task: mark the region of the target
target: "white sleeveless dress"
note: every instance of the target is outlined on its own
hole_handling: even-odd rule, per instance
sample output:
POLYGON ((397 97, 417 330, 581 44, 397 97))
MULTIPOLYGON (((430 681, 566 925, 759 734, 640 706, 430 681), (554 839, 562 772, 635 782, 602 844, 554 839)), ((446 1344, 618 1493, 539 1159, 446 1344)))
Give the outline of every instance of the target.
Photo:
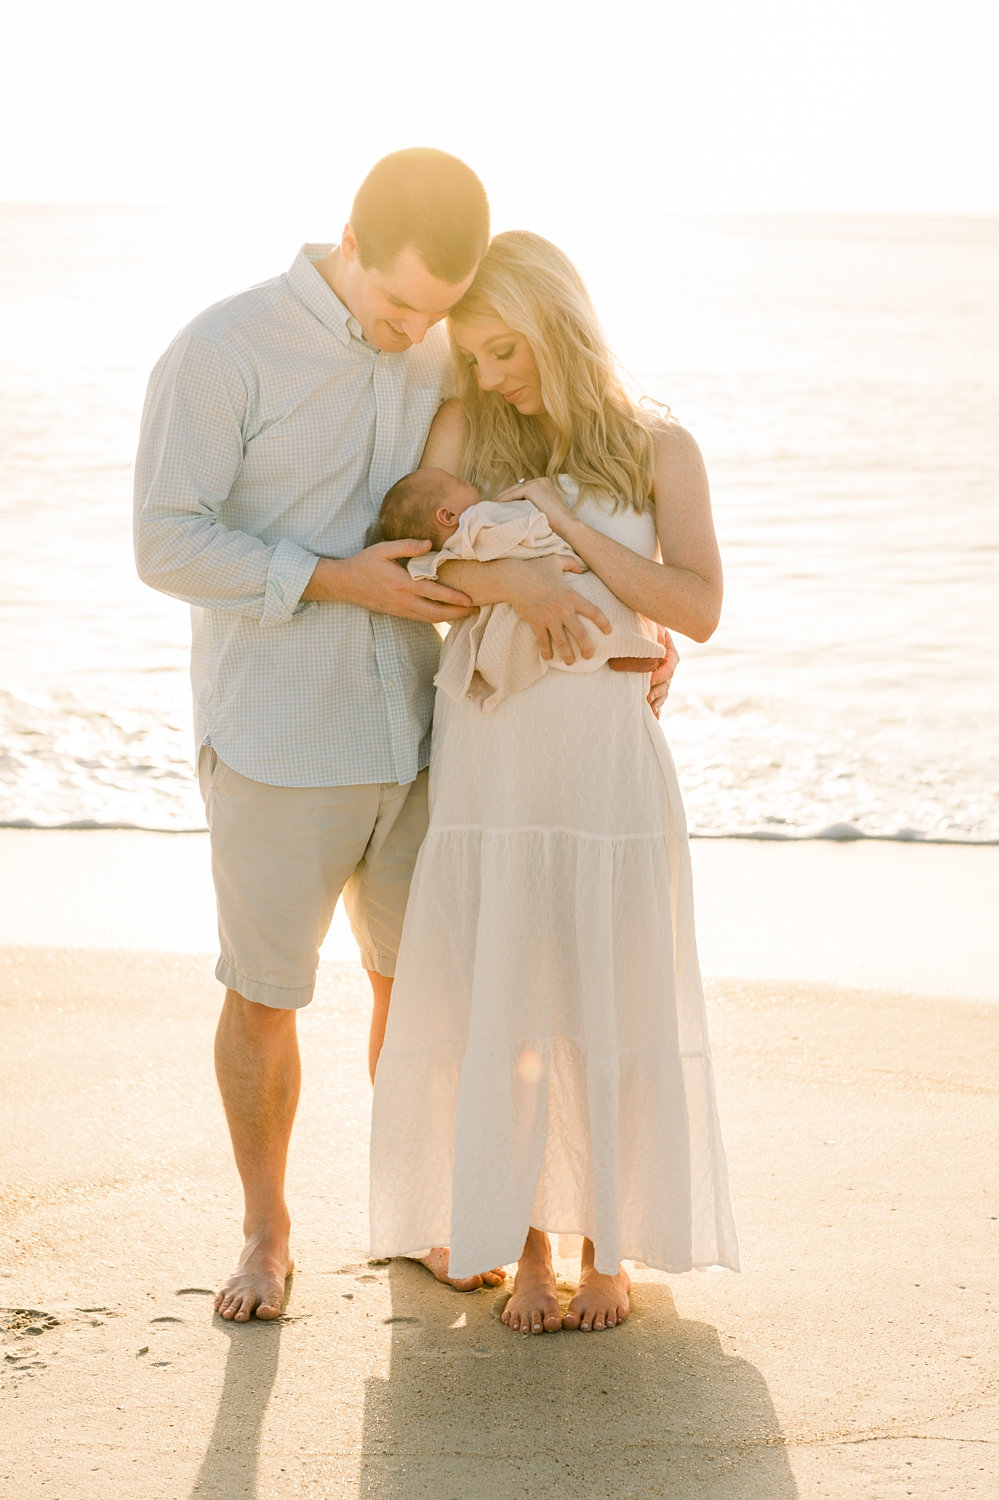
MULTIPOLYGON (((473 703, 437 694, 433 740, 430 824, 412 882, 385 1041, 375 1079, 371 1158, 371 1254, 419 1254, 436 1245, 451 1245, 450 1273, 459 1278, 518 1259, 529 1227, 592 1239, 597 1270, 613 1275, 624 1258, 672 1272, 716 1265, 739 1269, 696 949, 686 824, 671 754, 645 698, 649 677, 603 667, 587 676, 550 672, 485 715, 473 703)), ((576 509, 580 519, 649 557, 657 555, 653 517, 623 508, 614 513, 587 496, 576 509)))

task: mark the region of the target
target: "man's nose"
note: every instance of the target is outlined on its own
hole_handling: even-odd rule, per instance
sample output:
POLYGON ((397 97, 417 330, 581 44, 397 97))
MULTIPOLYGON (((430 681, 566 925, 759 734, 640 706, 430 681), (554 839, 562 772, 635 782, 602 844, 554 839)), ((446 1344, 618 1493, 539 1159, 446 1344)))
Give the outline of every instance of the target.
POLYGON ((421 315, 407 317, 402 325, 407 336, 415 345, 421 343, 434 320, 429 317, 421 315))

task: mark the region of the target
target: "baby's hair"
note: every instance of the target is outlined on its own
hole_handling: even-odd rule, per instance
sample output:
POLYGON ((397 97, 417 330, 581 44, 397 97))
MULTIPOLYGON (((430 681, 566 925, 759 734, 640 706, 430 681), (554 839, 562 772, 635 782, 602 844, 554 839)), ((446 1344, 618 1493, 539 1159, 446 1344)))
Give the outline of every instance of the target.
POLYGON ((381 534, 386 541, 394 541, 411 538, 432 540, 437 545, 439 541, 438 530, 434 520, 434 511, 437 501, 437 480, 426 471, 417 470, 397 481, 386 494, 380 509, 381 534))

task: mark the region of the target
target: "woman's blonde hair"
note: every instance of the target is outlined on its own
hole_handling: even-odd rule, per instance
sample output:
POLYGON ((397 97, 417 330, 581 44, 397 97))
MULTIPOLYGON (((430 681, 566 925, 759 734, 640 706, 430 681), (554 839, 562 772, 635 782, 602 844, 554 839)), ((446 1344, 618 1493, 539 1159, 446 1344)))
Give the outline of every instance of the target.
POLYGON ((464 414, 464 475, 487 496, 525 477, 568 475, 585 491, 606 495, 639 511, 653 508, 654 434, 664 417, 643 409, 626 393, 580 275, 564 253, 542 237, 522 230, 497 234, 479 265, 473 284, 450 313, 458 392, 464 414), (522 416, 496 391, 481 391, 473 367, 458 349, 452 329, 455 322, 479 325, 500 321, 527 340, 539 372, 543 406, 555 434, 547 436, 537 417, 522 416))

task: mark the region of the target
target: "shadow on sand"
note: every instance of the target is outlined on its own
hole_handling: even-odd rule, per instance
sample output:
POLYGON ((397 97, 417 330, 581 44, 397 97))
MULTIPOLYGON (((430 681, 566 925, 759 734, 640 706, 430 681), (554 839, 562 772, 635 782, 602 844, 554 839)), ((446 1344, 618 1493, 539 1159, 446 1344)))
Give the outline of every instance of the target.
POLYGON ((779 1425, 763 1377, 752 1364, 724 1353, 715 1327, 679 1318, 667 1286, 640 1282, 634 1290, 632 1316, 622 1328, 599 1334, 562 1333, 537 1337, 512 1334, 499 1320, 506 1293, 480 1292, 461 1297, 433 1283, 421 1268, 397 1259, 390 1268, 392 1347, 389 1379, 370 1379, 366 1388, 360 1497, 395 1500, 503 1500, 597 1495, 608 1500, 650 1496, 723 1500, 790 1500, 798 1495, 779 1425))
POLYGON ((215 1322, 230 1339, 223 1382, 213 1430, 191 1494, 197 1500, 253 1500, 256 1495, 262 1424, 277 1374, 282 1320, 239 1323, 228 1322, 216 1316, 215 1322))

